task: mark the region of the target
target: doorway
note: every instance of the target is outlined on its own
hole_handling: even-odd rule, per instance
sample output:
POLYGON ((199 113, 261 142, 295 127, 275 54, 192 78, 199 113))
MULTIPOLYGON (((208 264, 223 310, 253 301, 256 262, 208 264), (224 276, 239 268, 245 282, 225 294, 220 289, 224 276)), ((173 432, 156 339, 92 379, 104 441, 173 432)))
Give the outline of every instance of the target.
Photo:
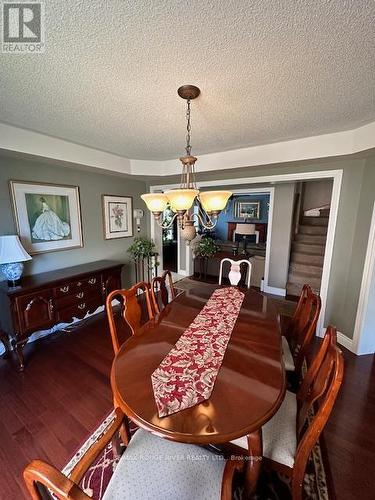
MULTIPOLYGON (((178 251, 177 228, 177 219, 175 218, 170 228, 164 229, 162 231, 162 249, 163 269, 168 270, 172 272, 177 273, 178 260, 178 251)), ((164 220, 172 219, 174 213, 169 209, 164 210, 164 220)))

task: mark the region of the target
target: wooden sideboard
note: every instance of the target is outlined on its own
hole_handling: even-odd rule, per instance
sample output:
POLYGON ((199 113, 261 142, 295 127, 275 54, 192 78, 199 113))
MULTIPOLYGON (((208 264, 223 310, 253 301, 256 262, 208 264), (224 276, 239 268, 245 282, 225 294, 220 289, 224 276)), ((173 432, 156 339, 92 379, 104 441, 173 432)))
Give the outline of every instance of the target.
POLYGON ((23 348, 31 334, 37 331, 48 329, 59 323, 70 323, 74 318, 83 319, 87 313, 93 313, 99 307, 105 304, 106 296, 113 290, 121 288, 121 274, 122 264, 111 261, 98 261, 90 263, 35 275, 23 277, 21 286, 10 288, 6 282, 0 282, 0 329, 5 332, 18 357, 20 370, 24 370, 24 363, 23 348))

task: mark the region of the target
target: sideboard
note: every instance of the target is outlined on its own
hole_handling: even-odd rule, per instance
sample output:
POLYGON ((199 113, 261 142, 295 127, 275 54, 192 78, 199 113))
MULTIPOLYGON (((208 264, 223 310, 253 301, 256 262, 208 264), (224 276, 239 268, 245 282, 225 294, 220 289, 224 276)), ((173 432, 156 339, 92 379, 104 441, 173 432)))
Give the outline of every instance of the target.
POLYGON ((23 348, 31 334, 37 331, 48 329, 59 323, 69 323, 75 318, 80 319, 84 318, 86 314, 95 312, 97 308, 105 304, 106 296, 113 290, 121 288, 121 274, 122 264, 111 261, 98 261, 81 265, 35 275, 22 277, 21 286, 13 287, 8 287, 7 282, 0 282, 0 329, 5 332, 17 356, 20 370, 24 370, 24 363, 23 348))

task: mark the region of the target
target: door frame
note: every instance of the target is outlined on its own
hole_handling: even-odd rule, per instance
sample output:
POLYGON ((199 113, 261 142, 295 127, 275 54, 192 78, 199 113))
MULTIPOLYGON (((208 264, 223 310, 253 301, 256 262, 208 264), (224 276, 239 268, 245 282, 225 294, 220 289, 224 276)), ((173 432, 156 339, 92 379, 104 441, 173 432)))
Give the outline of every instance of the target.
MULTIPOLYGON (((292 182, 322 179, 333 179, 333 183, 329 221, 328 224, 326 246, 324 258, 320 294, 322 302, 322 307, 321 312, 317 326, 317 334, 322 337, 324 333, 324 325, 331 267, 335 234, 336 229, 339 203, 340 199, 343 171, 342 169, 334 169, 332 170, 324 170, 285 174, 277 174, 261 176, 210 180, 197 182, 197 188, 214 187, 223 187, 233 185, 242 185, 285 182, 292 182)), ((150 186, 150 192, 159 192, 168 189, 178 188, 181 184, 171 183, 164 183, 150 186)), ((152 214, 150 212, 151 224, 151 236, 155 237, 155 227, 156 223, 152 214)), ((191 252, 190 247, 187 247, 186 258, 191 252)))
POLYGON ((371 284, 374 273, 375 261, 375 202, 374 202, 368 240, 367 248, 364 266, 360 292, 358 304, 352 344, 352 351, 359 355, 364 354, 370 354, 374 353, 374 350, 364 350, 361 346, 361 339, 363 332, 364 323, 367 310, 371 284))

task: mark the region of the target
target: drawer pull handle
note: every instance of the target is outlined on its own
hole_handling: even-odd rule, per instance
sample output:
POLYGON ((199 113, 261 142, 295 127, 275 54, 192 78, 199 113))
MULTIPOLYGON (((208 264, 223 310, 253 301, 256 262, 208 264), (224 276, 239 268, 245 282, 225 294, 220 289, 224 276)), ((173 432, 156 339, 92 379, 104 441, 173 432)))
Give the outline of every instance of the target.
POLYGON ((51 298, 48 302, 49 313, 52 314, 54 310, 54 305, 52 300, 51 298))
POLYGON ((80 293, 76 294, 76 297, 79 298, 83 298, 84 294, 84 292, 78 292, 80 293))
POLYGON ((91 284, 95 284, 96 282, 96 278, 91 278, 87 281, 91 284))
POLYGON ((64 293, 67 293, 69 290, 69 286, 62 286, 64 287, 60 287, 60 291, 64 293))
POLYGON ((78 305, 78 308, 81 310, 85 309, 86 305, 85 303, 82 303, 78 305))
POLYGON ((78 281, 80 282, 77 282, 77 285, 78 287, 82 286, 82 282, 78 281))

